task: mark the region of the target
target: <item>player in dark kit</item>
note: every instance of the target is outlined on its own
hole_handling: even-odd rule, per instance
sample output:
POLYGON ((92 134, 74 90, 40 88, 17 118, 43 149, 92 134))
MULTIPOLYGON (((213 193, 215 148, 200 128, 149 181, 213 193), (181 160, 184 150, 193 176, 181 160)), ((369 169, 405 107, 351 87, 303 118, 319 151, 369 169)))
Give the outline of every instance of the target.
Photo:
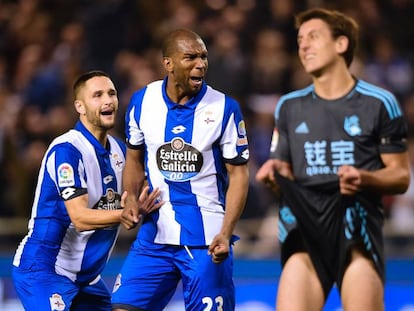
POLYGON ((277 296, 277 310, 322 310, 327 297, 334 284, 339 288, 344 310, 384 310, 384 260, 382 227, 384 218, 380 195, 403 193, 407 189, 409 182, 408 160, 406 144, 406 125, 400 108, 394 95, 385 90, 353 77, 348 68, 352 61, 357 40, 358 25, 352 19, 338 12, 319 9, 313 9, 297 15, 299 57, 306 71, 312 76, 313 84, 306 88, 285 95, 280 98, 275 113, 275 127, 271 149, 271 157, 257 172, 256 178, 280 192, 279 238, 281 243, 283 268, 277 296))

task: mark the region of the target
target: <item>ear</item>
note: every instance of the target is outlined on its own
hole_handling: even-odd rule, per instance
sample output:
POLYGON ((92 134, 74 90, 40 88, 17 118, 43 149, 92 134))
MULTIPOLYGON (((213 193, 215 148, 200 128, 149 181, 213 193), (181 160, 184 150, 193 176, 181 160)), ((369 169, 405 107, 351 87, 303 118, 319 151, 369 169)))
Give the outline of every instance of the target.
POLYGON ((163 60, 163 65, 166 71, 168 72, 172 72, 173 70, 173 63, 171 58, 169 57, 164 57, 163 60))
POLYGON ((83 115, 87 112, 85 112, 85 108, 83 102, 84 101, 79 100, 75 100, 74 103, 75 108, 78 113, 82 115, 83 115))
POLYGON ((349 39, 345 36, 339 36, 336 40, 336 50, 338 54, 342 54, 346 52, 348 48, 349 44, 349 39))

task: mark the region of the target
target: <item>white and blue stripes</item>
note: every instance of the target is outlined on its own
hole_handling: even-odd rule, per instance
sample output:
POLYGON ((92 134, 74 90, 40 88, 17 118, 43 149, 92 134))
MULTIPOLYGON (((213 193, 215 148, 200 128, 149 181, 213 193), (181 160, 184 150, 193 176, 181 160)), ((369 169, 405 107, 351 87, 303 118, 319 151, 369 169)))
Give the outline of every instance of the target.
POLYGON ((179 105, 169 100, 165 90, 165 81, 155 81, 133 95, 126 116, 126 133, 128 145, 134 147, 145 145, 145 166, 149 183, 152 188, 159 187, 162 193, 162 199, 165 203, 160 210, 147 216, 139 232, 139 238, 158 243, 176 245, 203 246, 208 245, 220 229, 224 215, 225 197, 227 178, 225 163, 239 159, 242 152, 247 149, 247 144, 240 144, 240 125, 243 121, 238 103, 232 99, 204 84, 202 90, 185 105, 179 105))
POLYGON ((105 196, 108 189, 113 189, 118 195, 121 191, 121 182, 122 172, 125 162, 125 145, 109 135, 110 151, 103 147, 79 121, 74 129, 56 138, 49 147, 43 159, 39 175, 31 216, 28 227, 29 231, 17 249, 13 264, 24 268, 36 264, 66 276, 73 281, 80 282, 88 282, 96 278, 102 271, 109 257, 118 234, 118 226, 97 230, 78 232, 74 227, 70 220, 62 197, 73 189, 87 189, 88 197, 88 208, 94 208, 99 200, 105 196), (63 185, 63 176, 70 183, 70 187, 63 185), (65 165, 68 169, 62 170, 65 165), (66 177, 61 175, 66 172, 66 177))

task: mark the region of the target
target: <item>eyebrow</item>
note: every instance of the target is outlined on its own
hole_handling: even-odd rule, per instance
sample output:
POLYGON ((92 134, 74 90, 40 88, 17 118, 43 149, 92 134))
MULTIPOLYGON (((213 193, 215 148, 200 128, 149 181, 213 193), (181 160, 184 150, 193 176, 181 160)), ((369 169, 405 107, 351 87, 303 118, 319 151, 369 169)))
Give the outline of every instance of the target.
POLYGON ((203 51, 199 52, 182 52, 183 55, 189 57, 198 57, 196 56, 204 57, 208 55, 208 52, 206 51, 203 51))
POLYGON ((303 38, 304 36, 315 35, 313 34, 321 32, 321 29, 319 28, 315 29, 312 29, 308 32, 305 34, 298 34, 297 39, 303 38))

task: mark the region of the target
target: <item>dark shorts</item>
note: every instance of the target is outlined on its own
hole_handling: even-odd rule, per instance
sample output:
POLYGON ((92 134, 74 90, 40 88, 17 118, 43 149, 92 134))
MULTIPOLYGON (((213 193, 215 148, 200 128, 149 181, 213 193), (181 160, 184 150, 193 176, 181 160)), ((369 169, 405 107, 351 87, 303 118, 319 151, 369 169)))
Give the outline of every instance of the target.
POLYGON ((384 218, 381 205, 377 201, 361 194, 354 197, 343 196, 338 192, 324 192, 306 188, 281 176, 277 176, 282 192, 279 214, 279 239, 281 243, 281 260, 283 266, 293 253, 304 251, 309 254, 320 279, 326 298, 335 283, 340 290, 344 273, 350 259, 350 251, 357 246, 367 257, 371 259, 380 277, 384 283, 384 252, 382 226, 384 218))

